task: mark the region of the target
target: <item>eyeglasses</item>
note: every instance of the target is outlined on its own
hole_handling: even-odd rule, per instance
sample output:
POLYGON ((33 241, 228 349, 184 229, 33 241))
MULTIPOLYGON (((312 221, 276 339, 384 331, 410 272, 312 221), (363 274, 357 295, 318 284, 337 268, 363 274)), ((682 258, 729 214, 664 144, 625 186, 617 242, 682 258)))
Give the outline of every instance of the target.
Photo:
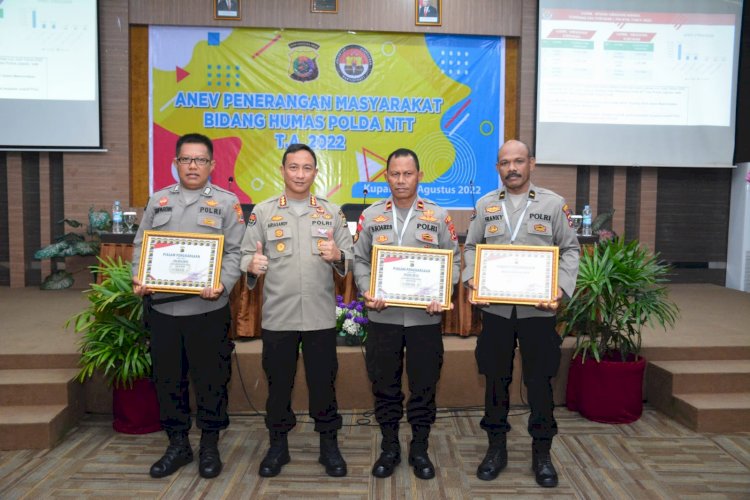
POLYGON ((189 165, 193 162, 195 162, 197 166, 204 167, 211 163, 211 159, 207 158, 198 157, 192 158, 194 157, 176 157, 176 162, 181 165, 189 165))

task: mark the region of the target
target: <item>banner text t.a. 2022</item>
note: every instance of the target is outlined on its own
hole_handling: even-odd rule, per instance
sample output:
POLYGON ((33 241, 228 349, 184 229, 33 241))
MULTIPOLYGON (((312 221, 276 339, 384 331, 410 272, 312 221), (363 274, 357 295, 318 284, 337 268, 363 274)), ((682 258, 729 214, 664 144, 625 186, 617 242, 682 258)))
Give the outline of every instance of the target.
POLYGON ((243 203, 256 203, 283 191, 283 181, 279 171, 283 150, 292 142, 308 143, 317 153, 319 171, 313 191, 339 204, 361 202, 366 189, 368 201, 389 196, 384 164, 389 153, 402 146, 417 152, 424 175, 419 194, 447 208, 472 208, 475 200, 499 185, 494 165, 503 130, 504 46, 502 38, 465 36, 377 33, 323 32, 291 30, 229 29, 150 27, 151 122, 152 126, 151 191, 177 181, 172 162, 177 137, 188 132, 204 133, 214 141, 216 165, 211 182, 235 192, 243 203))

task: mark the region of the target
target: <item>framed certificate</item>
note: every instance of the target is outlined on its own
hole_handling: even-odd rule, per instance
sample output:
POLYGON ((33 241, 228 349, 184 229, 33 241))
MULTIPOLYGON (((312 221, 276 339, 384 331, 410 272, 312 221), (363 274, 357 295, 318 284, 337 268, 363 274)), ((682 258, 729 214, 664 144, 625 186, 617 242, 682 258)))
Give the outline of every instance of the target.
POLYGON ((440 249, 422 249, 406 247, 375 245, 372 251, 372 268, 370 286, 370 296, 384 298, 387 305, 424 308, 434 300, 439 301, 444 311, 450 307, 452 280, 453 251, 440 249))
POLYGON ((156 291, 167 292, 200 294, 202 289, 209 286, 215 288, 219 287, 224 235, 156 231, 148 230, 143 233, 143 240, 138 277, 142 284, 156 291))
POLYGON ((474 275, 474 284, 475 288, 472 292, 472 300, 478 302, 535 305, 540 302, 554 300, 557 295, 557 288, 559 247, 479 244, 476 248, 474 275))

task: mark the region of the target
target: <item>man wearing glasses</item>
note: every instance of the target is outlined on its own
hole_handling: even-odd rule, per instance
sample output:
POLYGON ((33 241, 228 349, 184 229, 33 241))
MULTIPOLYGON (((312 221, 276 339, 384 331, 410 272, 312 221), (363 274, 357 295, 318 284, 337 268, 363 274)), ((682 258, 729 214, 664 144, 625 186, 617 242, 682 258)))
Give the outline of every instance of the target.
POLYGON ((196 421, 202 432, 199 453, 199 473, 204 479, 218 476, 222 468, 218 446, 219 431, 228 427, 227 402, 227 384, 230 380, 232 343, 228 336, 230 325, 229 294, 239 277, 240 246, 244 225, 240 203, 234 194, 211 184, 209 177, 215 166, 212 141, 201 134, 188 134, 178 138, 174 163, 180 182, 157 192, 150 198, 134 241, 134 251, 132 267, 134 276, 138 273, 144 230, 153 230, 224 235, 220 283, 217 288, 205 287, 199 295, 155 293, 134 277, 133 284, 135 294, 149 297, 144 303, 144 315, 151 333, 151 351, 154 379, 159 399, 161 424, 170 439, 165 454, 150 468, 150 475, 155 478, 167 477, 194 459, 188 435, 191 424, 188 387, 188 373, 192 380, 197 404, 196 421))

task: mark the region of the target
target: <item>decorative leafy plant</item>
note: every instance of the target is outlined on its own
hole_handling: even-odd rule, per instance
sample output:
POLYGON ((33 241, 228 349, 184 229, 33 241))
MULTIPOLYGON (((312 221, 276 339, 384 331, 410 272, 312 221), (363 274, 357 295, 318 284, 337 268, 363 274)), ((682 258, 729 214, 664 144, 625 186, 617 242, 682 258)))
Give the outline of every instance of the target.
POLYGON ((633 356, 637 359, 640 352, 642 342, 641 329, 646 325, 673 326, 678 316, 678 307, 668 299, 668 291, 665 284, 669 267, 658 260, 657 256, 642 246, 636 240, 627 243, 621 238, 600 242, 592 252, 581 255, 576 291, 561 313, 563 324, 563 334, 573 334, 577 337, 574 357, 580 355, 583 363, 588 355, 598 360, 619 358, 624 361, 633 356))
MULTIPOLYGON (((93 256, 99 254, 100 246, 99 233, 106 230, 112 225, 108 212, 104 211, 95 211, 92 206, 89 210, 89 223, 84 233, 76 232, 69 232, 58 238, 51 244, 39 250, 34 254, 34 258, 40 260, 44 259, 61 258, 72 256, 93 256)), ((63 289, 71 287, 74 281, 72 274, 65 270, 56 270, 47 277, 41 285, 41 289, 63 289)), ((82 228, 84 224, 74 219, 66 219, 57 222, 75 229, 82 228)))
POLYGON ((75 332, 83 335, 78 345, 81 353, 79 380, 83 381, 92 376, 95 370, 102 370, 109 384, 114 384, 119 387, 130 387, 134 381, 151 375, 152 363, 149 348, 149 334, 142 324, 143 300, 132 292, 131 263, 99 258, 100 266, 94 266, 95 271, 105 277, 101 284, 92 284, 90 289, 85 292, 90 303, 88 307, 68 320, 66 327, 72 325, 75 332))

